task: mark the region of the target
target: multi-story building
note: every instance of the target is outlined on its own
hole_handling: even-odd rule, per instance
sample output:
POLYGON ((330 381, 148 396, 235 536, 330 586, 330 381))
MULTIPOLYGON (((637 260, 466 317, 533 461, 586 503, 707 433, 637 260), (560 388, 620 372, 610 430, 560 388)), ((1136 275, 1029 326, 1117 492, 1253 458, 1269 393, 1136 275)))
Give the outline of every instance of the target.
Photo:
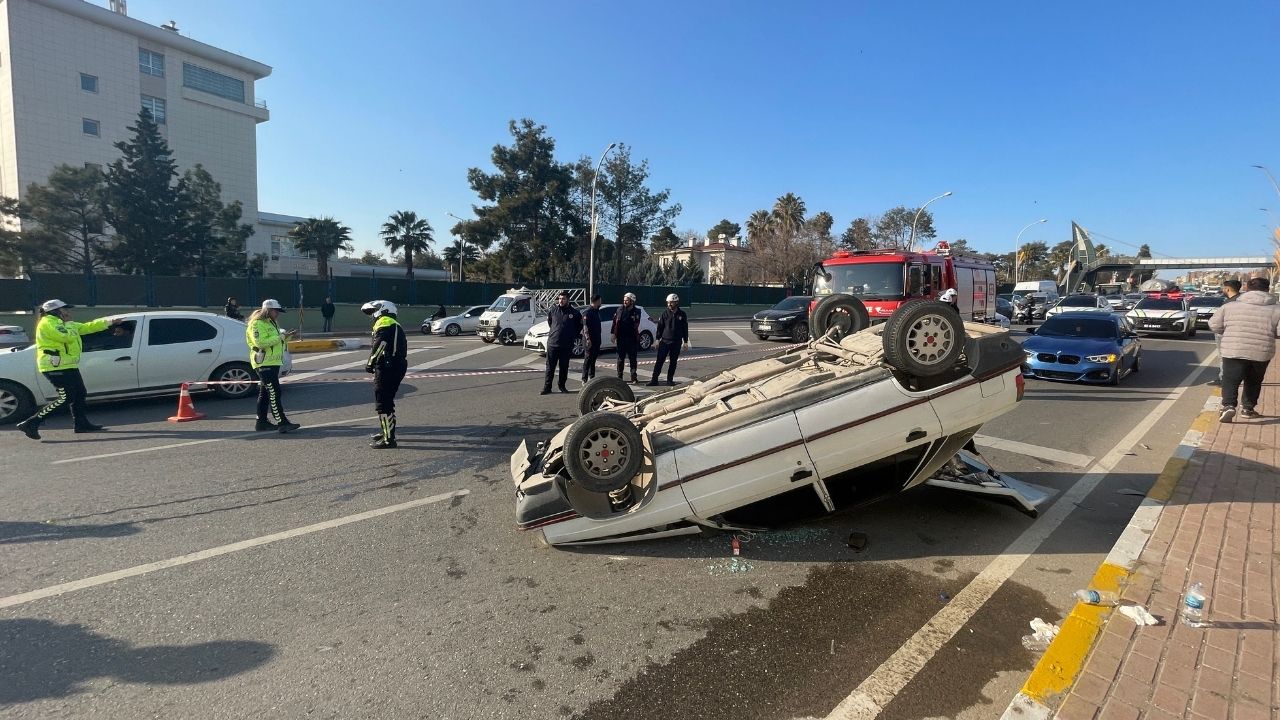
POLYGON ((700 244, 679 247, 665 251, 656 251, 652 253, 653 258, 664 267, 686 263, 692 258, 699 264, 706 284, 731 284, 744 276, 753 254, 750 248, 744 247, 740 237, 727 238, 722 234, 716 243, 704 241, 700 244))
POLYGON ((248 241, 247 257, 270 253, 275 226, 264 226, 259 216, 257 191, 256 126, 270 118, 266 105, 255 96, 255 82, 270 75, 270 66, 183 36, 173 22, 158 27, 126 16, 124 0, 110 0, 112 10, 81 0, 0 0, 0 194, 19 198, 30 184, 43 183, 58 164, 107 166, 121 155, 113 143, 128 139, 141 107, 149 110, 166 139, 180 172, 200 164, 221 184, 224 202, 239 201, 243 207, 242 222, 254 223, 256 232, 248 241))

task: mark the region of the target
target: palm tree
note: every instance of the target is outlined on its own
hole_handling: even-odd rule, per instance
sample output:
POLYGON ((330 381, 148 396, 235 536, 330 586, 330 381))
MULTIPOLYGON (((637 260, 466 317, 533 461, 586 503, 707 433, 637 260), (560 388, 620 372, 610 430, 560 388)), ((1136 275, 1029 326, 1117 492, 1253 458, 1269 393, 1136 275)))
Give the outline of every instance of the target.
POLYGON ((406 267, 406 277, 413 279, 414 273, 414 255, 425 253, 434 242, 433 229, 427 220, 418 218, 414 211, 399 211, 392 214, 387 222, 383 224, 380 235, 392 254, 403 250, 406 267))
POLYGON ((789 235, 796 235, 803 226, 805 221, 806 207, 804 201, 793 193, 788 193, 777 199, 773 208, 772 215, 773 224, 780 230, 789 235))
POLYGON ((760 241, 768 231, 771 220, 771 216, 769 212, 765 210, 757 210, 751 214, 747 221, 746 226, 749 245, 760 241))
MULTIPOLYGON (((458 268, 459 258, 459 249, 457 245, 451 245, 441 252, 441 259, 452 268, 458 268)), ((481 258, 480 252, 476 246, 472 244, 466 244, 463 250, 463 261, 466 263, 473 263, 478 262, 481 258)))
POLYGON ((317 260, 317 271, 321 278, 329 278, 328 259, 342 249, 348 252, 353 250, 350 234, 350 229, 328 216, 320 218, 309 218, 297 224, 288 233, 296 249, 303 253, 314 254, 317 260))

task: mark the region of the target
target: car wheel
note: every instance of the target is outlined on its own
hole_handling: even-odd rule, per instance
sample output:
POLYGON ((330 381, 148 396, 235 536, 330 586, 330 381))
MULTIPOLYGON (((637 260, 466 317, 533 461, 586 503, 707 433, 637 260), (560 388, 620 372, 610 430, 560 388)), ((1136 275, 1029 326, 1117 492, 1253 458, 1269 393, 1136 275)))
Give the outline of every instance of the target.
POLYGON ((445 327, 445 334, 448 336, 458 336, 461 332, 461 326, 455 323, 451 323, 445 327))
POLYGON ((756 335, 761 341, 765 341, 769 340, 770 336, 768 334, 762 333, 756 333, 756 335))
POLYGON ((834 294, 826 297, 817 304, 810 316, 813 337, 821 338, 834 329, 832 336, 835 341, 864 329, 870 325, 869 315, 864 304, 856 297, 846 294, 834 294))
POLYGON ((1117 366, 1109 379, 1107 384, 1110 386, 1118 386, 1120 385, 1122 369, 1118 364, 1117 366))
POLYGON ((31 416, 35 410, 35 402, 30 392, 24 387, 16 383, 8 381, 0 381, 0 425, 18 422, 31 416))
POLYGON ((251 394, 258 387, 258 382, 254 376, 249 364, 242 362, 232 362, 219 367, 210 375, 210 381, 230 384, 220 384, 212 386, 214 393, 219 397, 231 399, 243 398, 251 394))
POLYGON ((608 411, 595 411, 583 416, 573 423, 566 436, 564 446, 564 463, 571 480, 590 492, 605 493, 626 487, 639 471, 643 461, 641 438, 639 429, 623 415, 608 411))
POLYGON ((1197 329, 1193 326, 1190 330, 1188 337, 1191 338, 1195 338, 1197 334, 1197 329))
POLYGON ((640 333, 639 344, 639 351, 648 351, 653 345, 654 339, 653 334, 646 330, 640 333))
POLYGON ((489 344, 494 342, 494 337, 481 335, 480 338, 483 343, 489 344))
POLYGON ((426 335, 430 335, 431 333, 430 324, 423 324, 420 328, 421 334, 426 335))
POLYGON ((793 342, 798 343, 805 343, 809 341, 809 327, 807 323, 799 322, 794 326, 791 337, 793 342))
POLYGON ((585 346, 583 338, 580 336, 575 339, 570 351, 573 358, 582 358, 585 354, 585 346))
POLYGON ((605 400, 621 400, 625 402, 635 402, 635 393, 630 385, 620 378, 609 376, 598 376, 587 382, 579 392, 579 411, 583 416, 599 410, 605 400))
POLYGON ((962 352, 965 337, 962 323, 959 316, 950 305, 935 301, 918 300, 905 303, 890 316, 883 332, 884 360, 894 367, 915 377, 930 377, 944 372, 956 362, 962 352))
POLYGON ((1130 372, 1133 373, 1138 373, 1140 369, 1140 354, 1135 355, 1132 366, 1130 372))
POLYGON ((501 344, 509 346, 515 344, 517 340, 515 332, 509 328, 504 328, 498 334, 497 339, 501 344))

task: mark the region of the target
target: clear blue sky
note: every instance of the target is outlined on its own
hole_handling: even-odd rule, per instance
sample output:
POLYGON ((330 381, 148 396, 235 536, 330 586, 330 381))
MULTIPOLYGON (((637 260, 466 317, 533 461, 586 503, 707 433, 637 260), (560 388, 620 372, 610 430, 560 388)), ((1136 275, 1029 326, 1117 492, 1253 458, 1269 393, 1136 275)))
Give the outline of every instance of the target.
POLYGON ((468 167, 490 168, 491 148, 509 142, 507 120, 526 116, 548 127, 562 161, 597 155, 611 140, 624 142, 651 165, 653 188, 669 188, 684 210, 675 227, 704 232, 723 217, 739 222, 788 191, 802 196, 810 212, 829 210, 841 232, 853 218, 955 192, 930 206, 941 238, 965 238, 979 251, 1011 251, 1018 229, 1041 217, 1050 219, 1022 237, 1052 243, 1069 238, 1072 219, 1119 252, 1147 242, 1159 256, 1271 255, 1268 229, 1280 215, 1280 199, 1256 163, 1280 173, 1280 2, 1242 2, 795 2, 368 2, 222 0, 216 3, 132 0, 130 16, 157 24, 174 18, 185 35, 269 64, 275 71, 257 86, 272 119, 259 126, 259 199, 262 210, 299 215, 332 215, 351 227, 359 249, 381 248, 376 231, 392 211, 412 208, 436 227, 438 247, 451 241, 449 211, 466 218, 477 199, 465 181, 468 167))

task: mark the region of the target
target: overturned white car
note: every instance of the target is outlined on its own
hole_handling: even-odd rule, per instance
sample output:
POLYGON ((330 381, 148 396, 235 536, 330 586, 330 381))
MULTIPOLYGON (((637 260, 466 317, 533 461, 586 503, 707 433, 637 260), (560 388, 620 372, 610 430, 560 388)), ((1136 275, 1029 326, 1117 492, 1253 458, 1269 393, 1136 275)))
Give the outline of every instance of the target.
POLYGON ((511 458, 518 528, 539 530, 550 544, 628 541, 700 532, 702 528, 728 529, 766 525, 788 515, 829 512, 926 483, 1009 497, 1032 514, 1045 495, 987 467, 970 442, 983 423, 1012 409, 1023 396, 1022 347, 1004 330, 985 324, 964 324, 949 305, 923 300, 904 304, 885 324, 867 329, 866 308, 850 295, 824 297, 810 318, 818 339, 804 346, 705 377, 685 386, 636 401, 627 385, 611 377, 598 377, 583 388, 579 404, 585 415, 533 449, 523 441, 511 458))

